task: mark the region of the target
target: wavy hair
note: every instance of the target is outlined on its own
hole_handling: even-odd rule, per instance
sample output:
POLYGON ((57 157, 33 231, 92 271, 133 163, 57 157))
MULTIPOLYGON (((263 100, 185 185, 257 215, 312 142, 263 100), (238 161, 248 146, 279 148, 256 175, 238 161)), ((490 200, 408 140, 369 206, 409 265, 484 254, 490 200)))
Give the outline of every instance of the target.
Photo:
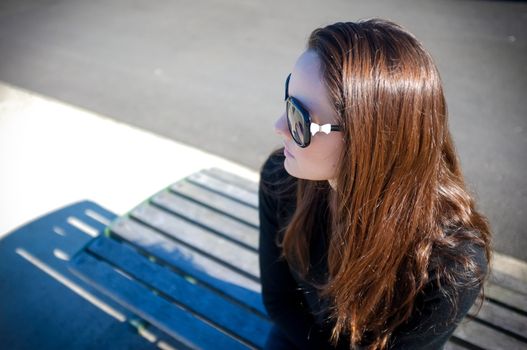
POLYGON ((336 177, 336 191, 319 181, 295 180, 297 205, 281 239, 283 255, 290 265, 306 277, 309 271, 309 240, 321 198, 327 201, 331 214, 328 257, 328 281, 318 287, 322 297, 330 298, 332 307, 329 312, 333 325, 331 341, 335 346, 344 333, 351 338, 352 347, 368 339, 369 349, 385 349, 394 329, 410 317, 417 296, 431 279, 430 270, 434 273, 441 288, 458 287, 461 280, 475 286, 482 286, 487 271, 480 270, 473 254, 459 254, 460 245, 468 243, 484 247, 488 263, 491 257, 489 224, 486 218, 476 210, 474 200, 466 187, 447 122, 447 110, 439 73, 431 57, 415 37, 394 23, 378 19, 357 22, 337 23, 312 31, 306 49, 315 51, 320 58, 323 79, 340 123, 344 126, 342 135, 344 144, 336 177), (455 261, 461 269, 445 269, 445 261, 455 261))

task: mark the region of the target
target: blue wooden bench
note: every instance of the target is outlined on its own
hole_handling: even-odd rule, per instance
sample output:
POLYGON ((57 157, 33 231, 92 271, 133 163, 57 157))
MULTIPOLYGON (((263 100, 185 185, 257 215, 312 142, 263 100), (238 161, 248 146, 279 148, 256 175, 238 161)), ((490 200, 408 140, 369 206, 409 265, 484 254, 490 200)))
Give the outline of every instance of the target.
POLYGON ((188 177, 161 191, 123 216, 112 222, 101 235, 94 239, 71 259, 72 270, 123 305, 143 320, 139 325, 143 327, 153 326, 169 335, 175 340, 176 348, 203 349, 239 349, 262 348, 271 326, 261 300, 258 265, 258 231, 257 188, 256 184, 215 169, 211 169, 188 177))
MULTIPOLYGON (((166 337, 170 346, 177 349, 262 349, 271 326, 261 301, 258 262, 258 238, 257 183, 217 169, 208 169, 192 175, 164 189, 103 228, 98 224, 101 233, 89 242, 72 257, 68 265, 72 271, 123 306, 138 317, 132 322, 140 332, 145 330, 166 337)), ((495 279, 486 286, 487 297, 477 317, 467 316, 448 343, 447 349, 527 349, 527 291, 513 286, 495 279)))

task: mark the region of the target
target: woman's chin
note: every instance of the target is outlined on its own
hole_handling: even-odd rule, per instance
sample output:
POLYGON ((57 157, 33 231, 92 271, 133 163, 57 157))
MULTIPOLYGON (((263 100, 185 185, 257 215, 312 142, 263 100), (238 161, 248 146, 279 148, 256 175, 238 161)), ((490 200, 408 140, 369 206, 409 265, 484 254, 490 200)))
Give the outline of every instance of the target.
POLYGON ((295 168, 294 164, 291 164, 295 161, 294 160, 287 157, 284 160, 284 167, 287 172, 289 175, 298 178, 302 178, 298 176, 298 173, 295 168))

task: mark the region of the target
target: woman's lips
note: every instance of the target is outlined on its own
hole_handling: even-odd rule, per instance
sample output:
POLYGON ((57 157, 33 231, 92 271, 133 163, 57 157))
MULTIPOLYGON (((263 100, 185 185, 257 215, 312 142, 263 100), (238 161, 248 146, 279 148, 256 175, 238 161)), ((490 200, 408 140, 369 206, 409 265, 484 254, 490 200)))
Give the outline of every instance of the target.
POLYGON ((294 158, 294 156, 288 151, 287 147, 284 146, 284 155, 287 157, 294 158))

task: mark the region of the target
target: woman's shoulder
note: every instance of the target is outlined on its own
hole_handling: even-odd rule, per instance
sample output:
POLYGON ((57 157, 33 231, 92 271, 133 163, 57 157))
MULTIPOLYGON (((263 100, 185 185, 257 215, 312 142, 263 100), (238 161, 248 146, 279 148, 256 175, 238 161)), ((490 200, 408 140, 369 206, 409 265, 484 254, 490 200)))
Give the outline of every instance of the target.
POLYGON ((451 302, 442 304, 447 308, 454 306, 449 304, 459 304, 461 310, 456 310, 462 315, 467 312, 479 293, 487 275, 488 271, 488 262, 487 251, 485 245, 479 238, 478 234, 471 230, 463 228, 447 233, 450 237, 447 243, 433 249, 429 267, 429 279, 423 291, 423 301, 428 301, 441 299, 451 302))
POLYGON ((463 275, 467 278, 470 278, 470 270, 479 275, 486 275, 488 268, 487 249, 478 232, 472 229, 462 227, 453 229, 444 229, 444 239, 433 248, 430 264, 431 271, 438 270, 459 275, 463 275))
MULTIPOLYGON (((445 249, 435 249, 431 257, 431 265, 428 283, 424 287, 415 300, 414 309, 409 319, 399 326, 391 340, 393 348, 429 348, 433 349, 442 347, 459 323, 466 315, 480 293, 482 285, 488 269, 488 265, 485 246, 481 244, 475 239, 460 239, 457 244, 453 244, 445 249)), ((467 229, 459 230, 450 234, 468 237, 474 234, 467 229)))

